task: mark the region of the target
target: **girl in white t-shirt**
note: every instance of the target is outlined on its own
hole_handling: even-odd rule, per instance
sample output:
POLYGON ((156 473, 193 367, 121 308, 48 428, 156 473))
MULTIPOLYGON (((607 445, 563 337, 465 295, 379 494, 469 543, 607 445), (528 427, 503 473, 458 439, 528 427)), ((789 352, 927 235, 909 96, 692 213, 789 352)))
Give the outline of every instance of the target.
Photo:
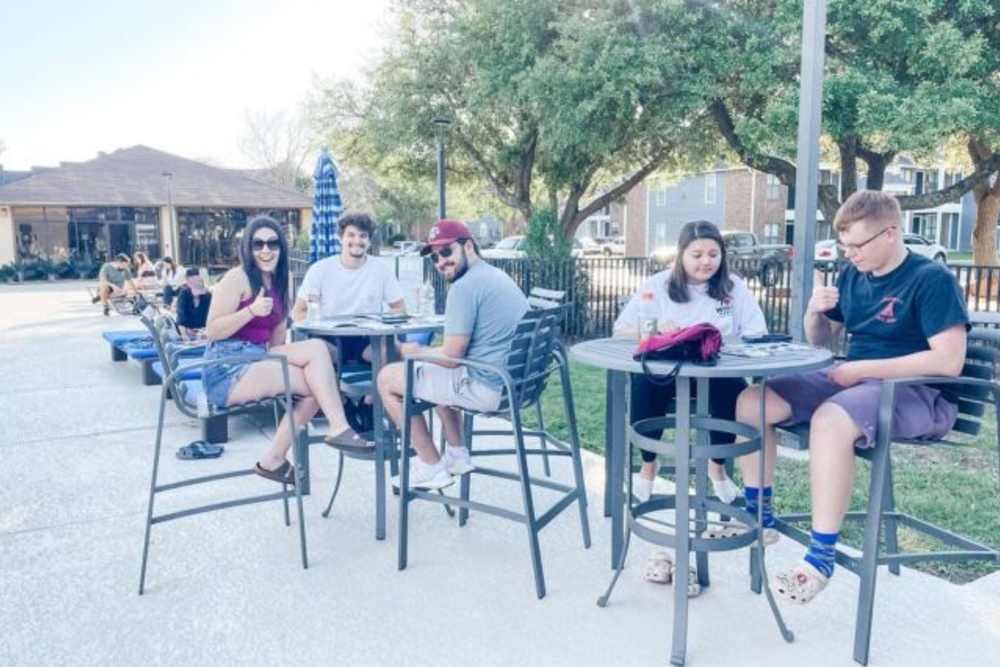
MULTIPOLYGON (((638 337, 640 309, 642 301, 654 303, 658 330, 664 332, 700 323, 711 323, 719 329, 725 340, 738 340, 740 336, 766 334, 767 330, 763 313, 742 279, 729 273, 724 242, 718 227, 707 220, 686 223, 680 231, 677 258, 672 269, 657 274, 648 279, 630 300, 614 324, 615 337, 638 337)), ((665 415, 676 391, 674 382, 664 386, 654 384, 640 374, 633 374, 631 380, 631 422, 665 415)), ((717 378, 710 381, 710 414, 718 419, 734 420, 737 397, 747 385, 742 378, 717 378)), ((723 460, 712 459, 708 467, 715 494, 725 502, 732 502, 740 492, 726 473, 723 460)), ((650 497, 658 467, 654 453, 642 452, 643 464, 633 489, 637 498, 644 501, 650 497)), ((734 435, 712 432, 712 443, 734 442, 734 435)), ((649 436, 660 438, 663 431, 649 436)))

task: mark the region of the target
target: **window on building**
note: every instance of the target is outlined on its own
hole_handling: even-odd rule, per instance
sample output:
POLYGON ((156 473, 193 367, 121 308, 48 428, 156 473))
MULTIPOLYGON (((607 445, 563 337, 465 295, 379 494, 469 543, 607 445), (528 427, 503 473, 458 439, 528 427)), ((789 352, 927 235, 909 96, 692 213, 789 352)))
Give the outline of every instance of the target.
POLYGON ((926 172, 926 192, 931 192, 939 190, 939 171, 936 169, 931 169, 926 172))
POLYGON ((771 201, 780 199, 780 193, 781 183, 777 176, 768 173, 766 181, 767 185, 767 199, 771 201))
POLYGON ((718 176, 715 172, 705 175, 705 204, 715 204, 717 199, 718 176))
POLYGON ((770 244, 784 243, 782 231, 783 223, 768 223, 764 225, 764 236, 763 243, 770 244))
POLYGON ((655 190, 655 200, 656 206, 661 207, 665 207, 667 204, 667 192, 666 188, 660 188, 655 190))

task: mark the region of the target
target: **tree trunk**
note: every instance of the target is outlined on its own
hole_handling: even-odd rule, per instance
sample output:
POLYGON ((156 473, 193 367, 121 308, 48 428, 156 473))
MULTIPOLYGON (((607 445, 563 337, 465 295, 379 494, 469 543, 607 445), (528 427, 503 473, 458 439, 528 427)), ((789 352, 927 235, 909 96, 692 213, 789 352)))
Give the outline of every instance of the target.
MULTIPOLYGON (((1000 174, 995 173, 992 177, 978 182, 972 190, 976 206, 976 222, 972 237, 974 265, 998 265, 996 246, 996 229, 1000 215, 1000 174)), ((967 148, 970 156, 977 170, 982 168, 992 154, 989 146, 977 137, 970 137, 967 148)))
POLYGON ((973 192, 977 208, 975 226, 972 237, 974 265, 998 265, 998 258, 996 248, 996 231, 998 220, 1000 216, 1000 193, 993 192, 991 188, 984 184, 976 187, 973 192))
POLYGON ((846 198, 857 189, 857 138, 854 136, 849 136, 838 142, 841 171, 841 190, 840 194, 842 198, 846 198))

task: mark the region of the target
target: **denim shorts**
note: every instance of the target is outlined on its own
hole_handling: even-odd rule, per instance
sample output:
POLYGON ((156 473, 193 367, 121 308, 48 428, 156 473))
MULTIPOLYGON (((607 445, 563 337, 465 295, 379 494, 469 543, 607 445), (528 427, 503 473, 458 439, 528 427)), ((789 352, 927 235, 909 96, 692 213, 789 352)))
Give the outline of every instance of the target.
MULTIPOLYGON (((768 381, 767 386, 789 404, 792 414, 786 425, 809 422, 814 411, 823 403, 829 401, 841 407, 864 434, 854 445, 859 448, 869 448, 876 444, 878 415, 882 384, 880 380, 867 379, 847 389, 828 378, 828 369, 810 373, 781 377, 768 381)), ((957 418, 957 406, 944 398, 938 389, 922 385, 908 385, 897 388, 894 398, 893 437, 932 440, 941 438, 951 430, 957 418)))
MULTIPOLYGON (((226 407, 232 389, 241 377, 254 362, 248 361, 243 363, 223 364, 213 364, 205 367, 203 371, 203 382, 205 393, 209 403, 217 407, 226 407)), ((236 355, 250 356, 257 359, 261 358, 268 353, 264 346, 236 339, 228 339, 223 341, 211 342, 207 347, 204 354, 205 361, 236 355)))

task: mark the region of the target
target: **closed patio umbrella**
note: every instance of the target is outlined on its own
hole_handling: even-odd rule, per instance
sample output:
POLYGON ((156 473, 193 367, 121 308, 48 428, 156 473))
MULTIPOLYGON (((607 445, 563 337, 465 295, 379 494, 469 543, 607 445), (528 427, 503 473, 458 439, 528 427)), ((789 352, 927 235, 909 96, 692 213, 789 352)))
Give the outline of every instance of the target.
POLYGON ((337 181, 338 169, 331 155, 325 148, 319 157, 314 173, 315 189, 312 225, 310 231, 310 263, 331 255, 340 253, 341 245, 337 235, 336 223, 343 209, 337 181))

